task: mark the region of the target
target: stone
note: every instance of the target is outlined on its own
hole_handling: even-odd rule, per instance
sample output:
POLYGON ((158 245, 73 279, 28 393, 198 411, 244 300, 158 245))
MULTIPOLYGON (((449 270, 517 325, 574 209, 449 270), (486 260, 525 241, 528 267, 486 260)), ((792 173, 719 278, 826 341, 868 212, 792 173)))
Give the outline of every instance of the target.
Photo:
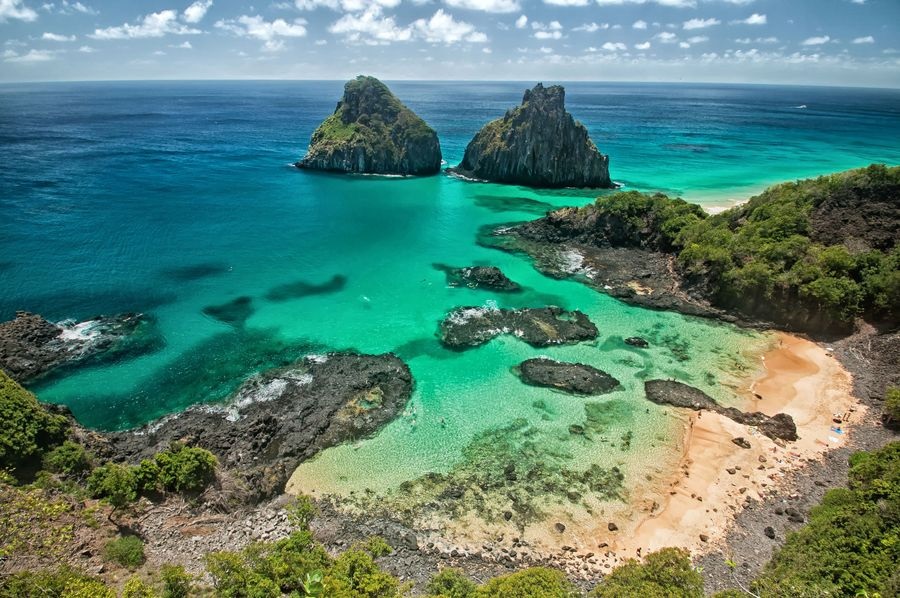
POLYGON ((613 522, 609 522, 608 525, 608 529, 610 532, 614 532, 618 530, 618 526, 614 523, 613 522))
POLYGON ((298 168, 350 173, 408 175, 430 175, 440 172, 442 156, 437 133, 419 117, 397 99, 385 84, 373 77, 360 76, 344 85, 344 93, 335 110, 313 133, 306 155, 295 164, 298 168))
POLYGON ((554 527, 559 533, 563 533, 566 529, 566 527, 563 523, 557 522, 554 527))
POLYGON ((706 543, 709 541, 709 536, 705 534, 699 534, 699 538, 701 542, 706 543))
POLYGON ((775 539, 776 535, 776 533, 773 527, 769 526, 765 527, 764 532, 765 536, 770 539, 775 539))
POLYGON ((501 309, 486 307, 465 307, 457 308, 450 312, 440 324, 440 339, 443 345, 451 349, 462 350, 481 345, 502 334, 511 334, 534 347, 545 347, 596 339, 598 335, 598 329, 582 311, 567 311, 555 306, 541 308, 501 309))
POLYGON ((521 286, 507 277, 499 268, 492 266, 476 266, 456 268, 439 264, 434 264, 434 268, 445 272, 448 285, 454 287, 465 287, 491 290, 491 291, 512 293, 522 291, 521 286))
POLYGON ((609 188, 614 186, 609 176, 608 157, 600 153, 590 138, 586 128, 565 110, 565 92, 562 86, 545 87, 540 83, 525 93, 521 105, 508 111, 504 116, 485 125, 468 144, 462 162, 452 171, 464 176, 495 182, 546 188, 576 187, 609 188))
POLYGON ((546 358, 533 358, 523 362, 517 367, 517 372, 522 381, 529 385, 553 388, 567 393, 581 395, 598 395, 611 392, 620 386, 619 381, 603 371, 588 365, 577 363, 561 362, 546 358))
POLYGON ((649 342, 641 337, 629 337, 624 340, 625 343, 631 346, 642 348, 649 348, 649 342))

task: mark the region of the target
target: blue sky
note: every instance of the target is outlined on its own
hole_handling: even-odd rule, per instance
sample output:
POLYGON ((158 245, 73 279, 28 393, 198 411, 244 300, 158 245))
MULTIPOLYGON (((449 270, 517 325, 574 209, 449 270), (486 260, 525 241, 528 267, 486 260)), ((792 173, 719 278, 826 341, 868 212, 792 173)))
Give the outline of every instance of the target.
POLYGON ((388 79, 710 81, 900 87, 900 0, 259 0, 253 3, 236 0, 0 0, 0 81, 158 79, 346 79, 362 72, 388 79))

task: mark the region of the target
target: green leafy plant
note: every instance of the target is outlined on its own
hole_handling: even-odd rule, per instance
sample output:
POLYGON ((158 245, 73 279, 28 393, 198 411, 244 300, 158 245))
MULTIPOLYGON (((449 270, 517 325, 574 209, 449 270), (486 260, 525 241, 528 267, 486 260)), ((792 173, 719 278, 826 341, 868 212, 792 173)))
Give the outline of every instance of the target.
POLYGON ((132 469, 127 466, 114 463, 108 463, 93 470, 87 480, 87 488, 90 494, 95 498, 103 499, 113 506, 113 512, 131 503, 137 498, 135 477, 132 469))
POLYGON ((155 455, 154 460, 158 470, 158 480, 159 486, 166 490, 180 492, 199 492, 206 488, 215 476, 215 469, 217 462, 215 456, 207 450, 197 447, 188 447, 179 443, 173 443, 170 448, 155 455))
POLYGON ((91 468, 92 459, 83 446, 69 440, 65 440, 61 445, 56 447, 44 455, 43 461, 43 465, 45 469, 54 473, 74 476, 82 474, 91 468))
POLYGON ((666 548, 659 551, 648 554, 642 563, 632 558, 626 561, 604 578, 591 595, 597 598, 627 597, 642 598, 700 598, 704 596, 702 575, 691 565, 690 554, 684 549, 666 548))
POLYGON ((143 564, 145 558, 144 553, 144 545, 142 541, 139 537, 132 535, 127 535, 108 541, 104 547, 104 556, 108 560, 130 569, 134 569, 143 564))
POLYGON ((429 596, 444 598, 471 598, 475 596, 476 584, 467 577, 462 570, 454 568, 446 568, 441 571, 432 578, 426 586, 426 590, 429 596))
POLYGON ((162 584, 162 598, 187 598, 191 595, 192 589, 192 577, 185 570, 183 566, 177 565, 163 565, 160 569, 160 576, 162 584))
POLYGON ((16 471, 39 463, 43 453, 63 441, 70 425, 64 416, 49 413, 37 400, 34 395, 24 389, 0 370, 0 448, 0 470, 16 471))

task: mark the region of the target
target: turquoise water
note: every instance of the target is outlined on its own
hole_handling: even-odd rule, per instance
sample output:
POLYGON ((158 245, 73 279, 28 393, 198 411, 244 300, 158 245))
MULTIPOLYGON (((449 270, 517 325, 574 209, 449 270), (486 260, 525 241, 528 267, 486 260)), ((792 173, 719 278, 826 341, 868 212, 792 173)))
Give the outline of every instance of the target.
MULTIPOLYGON (((342 86, 337 82, 15 84, 0 86, 0 141, 8 160, 0 176, 0 313, 6 319, 17 309, 33 310, 55 320, 134 310, 154 315, 167 344, 155 353, 101 367, 86 368, 33 387, 42 399, 67 404, 84 424, 106 430, 132 427, 197 402, 221 400, 252 373, 312 352, 347 349, 376 353, 394 350, 410 364, 417 385, 407 413, 372 440, 327 451, 307 467, 306 476, 322 490, 388 489, 428 471, 447 471, 476 434, 523 417, 551 442, 568 443, 567 427, 585 418, 585 401, 522 385, 508 370, 525 358, 542 355, 591 363, 621 379, 624 389, 602 400, 619 402, 612 437, 633 430, 635 459, 653 460, 652 446, 669 431, 671 420, 642 400, 641 382, 649 377, 673 377, 700 386, 726 402, 735 400, 741 368, 749 368, 766 339, 728 326, 628 307, 576 283, 544 278, 524 259, 475 245, 479 226, 538 217, 547 207, 587 202, 595 194, 571 190, 551 192, 464 182, 447 176, 413 179, 337 176, 298 171, 289 164, 302 154, 313 129, 333 108, 342 86), (540 306, 551 304, 586 311, 601 331, 598 342, 538 351, 508 337, 462 354, 441 349, 436 337, 438 322, 448 310, 461 305, 540 306), (512 295, 449 287, 435 265, 495 264, 527 290, 512 295), (227 323, 208 315, 208 309, 246 296, 242 317, 227 323), (647 352, 627 348, 621 337, 646 335, 654 345, 647 352)), ((587 125, 601 150, 611 155, 612 177, 629 188, 669 191, 710 206, 723 205, 769 183, 879 162, 900 163, 900 93, 895 91, 768 87, 583 84, 567 85, 569 109, 587 125)), ((520 100, 525 83, 394 83, 396 94, 438 130, 447 162, 456 163, 477 128, 520 100)), ((591 443, 570 447, 561 459, 575 463, 618 463, 623 455, 591 443)))

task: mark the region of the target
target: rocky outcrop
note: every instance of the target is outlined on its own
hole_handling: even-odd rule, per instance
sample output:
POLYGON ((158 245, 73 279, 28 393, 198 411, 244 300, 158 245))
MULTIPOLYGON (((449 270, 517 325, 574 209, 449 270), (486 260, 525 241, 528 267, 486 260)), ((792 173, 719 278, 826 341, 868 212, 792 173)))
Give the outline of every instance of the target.
POLYGON ((481 345, 500 335, 510 334, 535 347, 544 347, 596 339, 598 332, 597 328, 582 311, 575 310, 570 312, 554 306, 542 308, 528 308, 511 310, 482 307, 464 307, 453 310, 440 324, 440 340, 445 346, 455 349, 464 349, 481 345))
POLYGON ((750 426, 755 426, 763 434, 772 439, 779 439, 787 441, 794 441, 798 439, 795 423, 790 415, 782 413, 770 417, 760 412, 744 412, 732 407, 723 407, 701 390, 676 381, 668 380, 652 380, 645 382, 646 397, 654 403, 692 409, 697 411, 702 410, 714 411, 738 423, 750 426))
POLYGON ((14 320, 0 323, 0 368, 19 383, 25 383, 62 367, 86 364, 90 362, 105 361, 151 352, 160 348, 164 344, 153 320, 141 314, 130 313, 113 316, 99 316, 82 321, 70 321, 54 324, 35 314, 19 311, 14 320))
POLYGON ((457 268, 440 264, 434 264, 435 268, 446 273, 448 285, 453 287, 464 286, 471 288, 479 288, 502 292, 516 292, 521 291, 520 285, 508 278, 499 268, 491 266, 477 266, 457 268))
POLYGON ((585 395, 598 395, 608 393, 620 386, 620 382, 606 372, 585 364, 561 362, 545 358, 537 358, 524 361, 517 367, 517 372, 523 382, 530 385, 553 388, 572 394, 585 395))
POLYGON ((239 474, 244 480, 252 499, 260 499, 282 492, 289 476, 299 464, 327 447, 372 434, 389 421, 404 407, 412 392, 413 380, 408 366, 393 354, 367 355, 348 353, 335 353, 321 356, 308 356, 293 365, 263 373, 248 380, 224 405, 196 405, 175 416, 171 416, 133 431, 108 435, 111 453, 136 461, 166 447, 173 441, 182 441, 211 450, 224 466, 239 474))
POLYGON ((345 84, 343 97, 332 114, 313 133, 307 153, 296 165, 300 168, 351 173, 407 175, 430 175, 440 171, 442 156, 437 134, 421 118, 400 102, 384 84, 376 78, 361 76, 345 84))
POLYGON ((565 92, 562 86, 545 87, 540 84, 525 92, 521 106, 509 110, 504 116, 485 125, 467 146, 463 160, 453 171, 464 176, 495 182, 547 188, 576 187, 609 188, 614 186, 610 180, 607 156, 601 154, 590 138, 586 128, 565 110, 565 92))

